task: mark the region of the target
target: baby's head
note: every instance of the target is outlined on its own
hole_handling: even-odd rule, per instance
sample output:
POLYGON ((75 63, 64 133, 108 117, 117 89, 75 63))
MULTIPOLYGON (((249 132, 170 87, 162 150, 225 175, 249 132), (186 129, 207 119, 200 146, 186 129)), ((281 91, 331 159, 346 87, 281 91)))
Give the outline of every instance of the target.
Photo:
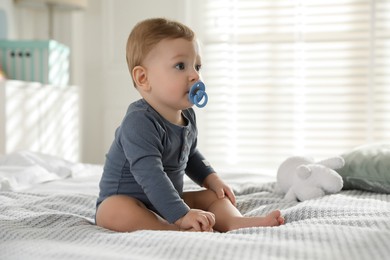
MULTIPOLYGON (((126 49, 126 58, 130 74, 134 77, 132 71, 136 66, 140 66, 149 52, 163 39, 171 39, 182 38, 191 41, 193 41, 195 37, 195 33, 187 26, 178 22, 162 18, 152 18, 139 22, 133 29, 128 38, 126 49)), ((136 84, 133 78, 133 85, 136 87, 136 84)))

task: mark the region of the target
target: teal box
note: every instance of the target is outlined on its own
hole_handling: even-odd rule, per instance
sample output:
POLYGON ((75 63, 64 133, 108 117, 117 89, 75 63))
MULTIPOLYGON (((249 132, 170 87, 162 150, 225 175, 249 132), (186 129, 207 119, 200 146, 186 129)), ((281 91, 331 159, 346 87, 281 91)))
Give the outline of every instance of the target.
POLYGON ((65 86, 69 84, 69 60, 70 52, 69 47, 66 46, 53 40, 38 40, 34 41, 28 40, 19 40, 15 41, 11 40, 0 40, 0 61, 7 78, 10 79, 26 81, 59 86, 65 86))

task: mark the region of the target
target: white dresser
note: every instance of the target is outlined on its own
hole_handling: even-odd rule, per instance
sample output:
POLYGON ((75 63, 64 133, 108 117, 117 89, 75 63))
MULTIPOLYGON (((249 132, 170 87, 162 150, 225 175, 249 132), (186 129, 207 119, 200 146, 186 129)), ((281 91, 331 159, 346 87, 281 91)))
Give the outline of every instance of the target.
POLYGON ((59 87, 37 83, 10 80, 0 81, 0 154, 4 154, 22 150, 28 150, 58 156, 67 160, 76 161, 80 161, 80 140, 81 132, 79 95, 80 91, 78 86, 73 86, 59 87))

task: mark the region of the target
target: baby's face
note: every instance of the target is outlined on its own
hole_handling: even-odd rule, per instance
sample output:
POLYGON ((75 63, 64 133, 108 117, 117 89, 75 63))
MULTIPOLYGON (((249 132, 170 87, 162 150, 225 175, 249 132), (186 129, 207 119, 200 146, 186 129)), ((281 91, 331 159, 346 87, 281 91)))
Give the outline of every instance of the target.
POLYGON ((180 38, 175 39, 166 39, 159 42, 150 52, 145 58, 143 66, 146 68, 148 80, 151 89, 149 97, 153 102, 153 104, 166 110, 181 110, 192 106, 188 99, 188 93, 191 86, 201 77, 199 72, 201 65, 201 60, 198 47, 196 41, 190 41, 180 38))

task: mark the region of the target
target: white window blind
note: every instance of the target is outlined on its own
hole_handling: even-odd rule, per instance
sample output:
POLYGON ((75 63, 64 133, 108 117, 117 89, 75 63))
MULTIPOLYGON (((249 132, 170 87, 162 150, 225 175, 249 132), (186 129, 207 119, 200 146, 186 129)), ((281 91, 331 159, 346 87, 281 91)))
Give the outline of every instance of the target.
POLYGON ((249 0, 204 0, 193 3, 199 6, 197 31, 201 37, 203 57, 203 78, 206 83, 209 102, 205 108, 197 112, 201 127, 199 137, 201 150, 216 169, 276 169, 285 158, 292 155, 309 155, 317 159, 338 155, 358 145, 374 142, 390 142, 390 1, 350 0, 309 0, 305 1, 249 0))

